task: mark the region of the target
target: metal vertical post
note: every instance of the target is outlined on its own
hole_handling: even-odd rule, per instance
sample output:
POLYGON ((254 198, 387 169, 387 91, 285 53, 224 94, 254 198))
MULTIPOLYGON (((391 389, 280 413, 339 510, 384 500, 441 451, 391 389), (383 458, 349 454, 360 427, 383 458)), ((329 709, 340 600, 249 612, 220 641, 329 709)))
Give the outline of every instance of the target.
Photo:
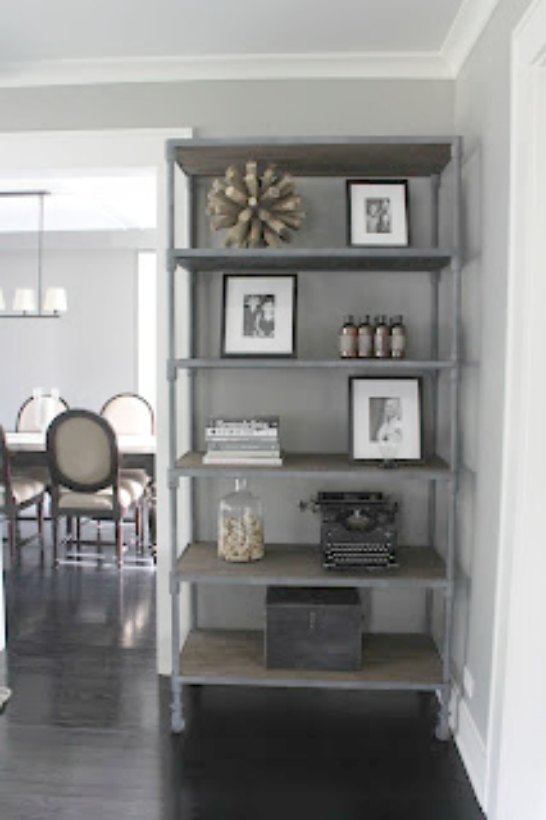
POLYGON ((175 149, 173 143, 168 143, 167 150, 167 271, 168 278, 167 299, 168 333, 168 370, 169 388, 168 403, 169 425, 169 530, 171 559, 170 564, 171 624, 171 662, 172 666, 171 685, 172 689, 171 720, 172 732, 183 732, 184 724, 182 705, 182 689, 179 670, 180 636, 180 599, 177 575, 178 488, 178 481, 175 475, 177 450, 176 409, 176 389, 177 385, 175 360, 176 352, 176 264, 174 255, 175 245, 175 149))
POLYGON ((436 732, 438 739, 446 739, 449 735, 449 719, 450 679, 455 571, 455 554, 457 538, 457 497, 458 493, 460 449, 459 438, 459 406, 460 370, 462 261, 461 256, 461 185, 462 162, 461 153, 461 138, 455 138, 452 144, 453 184, 453 252, 451 268, 452 274, 452 327, 451 360, 452 364, 450 388, 450 462, 451 478, 449 484, 448 527, 446 565, 447 585, 445 597, 445 613, 443 663, 443 684, 441 694, 441 707, 436 732))
MULTIPOLYGON (((188 303, 189 307, 188 314, 188 335, 189 347, 188 354, 191 359, 197 356, 197 283, 195 270, 189 271, 188 303)), ((197 447, 197 413, 196 384, 197 372, 194 368, 188 372, 188 399, 190 418, 189 442, 190 450, 195 451, 197 447)), ((194 177, 188 177, 187 182, 188 187, 189 217, 188 227, 189 235, 189 247, 195 247, 197 226, 195 216, 197 210, 195 205, 196 189, 194 177)), ((189 478, 190 534, 190 538, 192 542, 196 540, 197 502, 194 478, 189 478)), ((190 629, 195 629, 198 625, 198 599, 196 583, 189 582, 190 610, 190 629)))
MULTIPOLYGON (((430 315, 430 358, 437 361, 439 357, 439 272, 433 270, 430 274, 430 292, 431 296, 430 315)), ((433 247, 439 247, 439 197, 440 179, 439 175, 435 174, 430 178, 431 200, 431 243, 433 247)), ((428 545, 434 547, 436 540, 437 482, 431 481, 428 486, 428 505, 427 526, 428 545)), ((431 441, 433 453, 437 453, 438 439, 438 391, 439 375, 436 370, 431 376, 432 393, 430 406, 431 418, 431 441)), ((429 635, 432 631, 432 624, 434 597, 432 589, 427 589, 425 595, 425 629, 429 635)))

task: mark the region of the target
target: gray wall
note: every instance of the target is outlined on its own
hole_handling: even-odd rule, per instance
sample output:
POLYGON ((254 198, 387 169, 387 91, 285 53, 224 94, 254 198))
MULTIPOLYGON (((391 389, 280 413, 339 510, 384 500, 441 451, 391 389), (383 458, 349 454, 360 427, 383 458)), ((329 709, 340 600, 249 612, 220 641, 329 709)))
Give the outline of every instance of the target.
POLYGON ((510 118, 510 35, 530 0, 501 0, 488 26, 461 72, 456 84, 455 128, 464 137, 464 211, 465 229, 464 350, 466 364, 463 385, 463 426, 465 471, 461 497, 461 583, 459 587, 455 647, 459 674, 464 662, 475 680, 474 696, 467 704, 483 740, 487 737, 495 615, 501 478, 508 249, 510 118))
MULTIPOLYGON (((109 396, 122 390, 136 390, 137 365, 136 324, 136 252, 132 250, 86 250, 82 251, 66 250, 48 251, 44 258, 44 275, 46 282, 65 287, 68 294, 69 311, 59 319, 0 319, 0 348, 3 352, 1 369, 0 422, 12 430, 18 408, 36 386, 48 387, 56 386, 70 405, 98 410, 109 396)), ((36 286, 36 253, 31 251, 2 250, 0 245, 1 283, 9 305, 16 285, 36 286)))
MULTIPOLYGON (((219 371, 199 373, 196 381, 199 411, 198 430, 202 432, 208 415, 280 414, 282 447, 288 451, 313 452, 348 452, 348 371, 310 370, 301 372, 219 371)), ((303 358, 331 358, 337 356, 337 333, 345 314, 353 312, 356 316, 403 313, 408 327, 408 357, 427 358, 430 354, 431 288, 427 273, 365 274, 340 272, 333 274, 299 273, 297 322, 298 354, 303 358)), ((273 480, 250 482, 264 502, 266 541, 319 543, 318 517, 298 511, 298 503, 320 490, 351 489, 381 489, 401 502, 401 544, 427 544, 427 487, 420 482, 409 485, 391 480, 365 484, 354 482, 344 485, 337 481, 273 480)), ((294 238, 294 245, 312 247, 338 247, 346 245, 345 180, 296 180, 304 200, 307 217, 301 231, 294 238)), ((201 587, 199 621, 204 626, 253 627, 263 616, 263 591, 209 588, 201 587)), ((424 596, 423 592, 399 593, 374 592, 366 595, 366 628, 376 631, 416 631, 424 628, 424 596)), ((219 356, 222 297, 220 275, 199 276, 199 356, 219 356)), ((431 201, 429 180, 411 180, 409 198, 411 243, 421 247, 431 247, 431 201)), ((214 541, 216 535, 216 514, 219 498, 234 487, 227 481, 199 480, 197 538, 214 541)), ((198 243, 204 247, 221 242, 218 234, 212 234, 205 219, 201 219, 198 243)), ((431 420, 429 412, 430 382, 424 381, 424 425, 430 428, 431 420)), ((204 214, 204 196, 197 204, 198 213, 204 214)), ((444 332, 441 345, 446 352, 448 332, 444 332)))
POLYGON ((0 89, 0 131, 150 127, 194 127, 201 135, 314 134, 372 134, 451 133, 453 126, 453 83, 449 81, 391 80, 289 80, 285 81, 209 81, 161 84, 134 84, 23 89, 0 89))

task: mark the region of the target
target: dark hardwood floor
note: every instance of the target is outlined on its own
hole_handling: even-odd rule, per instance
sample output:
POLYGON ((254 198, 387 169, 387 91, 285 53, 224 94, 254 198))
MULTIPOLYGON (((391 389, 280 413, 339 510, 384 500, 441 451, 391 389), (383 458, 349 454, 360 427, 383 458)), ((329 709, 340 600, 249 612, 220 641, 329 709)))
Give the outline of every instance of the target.
POLYGON ((191 689, 186 700, 189 723, 186 735, 176 738, 169 732, 168 683, 155 676, 155 613, 153 569, 124 570, 62 567, 56 571, 41 567, 35 546, 26 548, 20 568, 5 573, 9 622, 9 677, 14 694, 0 721, 0 820, 242 820, 301 820, 472 820, 482 817, 453 743, 441 744, 432 738, 431 700, 411 694, 367 695, 355 693, 216 688, 191 689))

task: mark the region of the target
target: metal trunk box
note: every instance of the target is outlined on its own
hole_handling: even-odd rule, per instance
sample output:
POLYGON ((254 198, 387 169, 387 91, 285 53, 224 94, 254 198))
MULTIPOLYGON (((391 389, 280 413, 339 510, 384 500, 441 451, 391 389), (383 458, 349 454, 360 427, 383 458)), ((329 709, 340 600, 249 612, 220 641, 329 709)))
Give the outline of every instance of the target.
POLYGON ((266 600, 265 661, 267 668, 308 669, 339 671, 355 671, 361 668, 361 606, 358 591, 353 588, 312 588, 268 587, 266 600))

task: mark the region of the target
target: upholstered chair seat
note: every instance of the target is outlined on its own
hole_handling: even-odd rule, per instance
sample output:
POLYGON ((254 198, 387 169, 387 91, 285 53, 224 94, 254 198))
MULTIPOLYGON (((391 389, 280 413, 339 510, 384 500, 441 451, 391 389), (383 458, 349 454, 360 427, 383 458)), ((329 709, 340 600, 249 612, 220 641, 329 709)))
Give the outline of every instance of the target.
MULTIPOLYGON (((13 475, 11 479, 11 493, 14 503, 19 506, 30 501, 44 492, 46 488, 45 482, 39 480, 31 475, 13 475)), ((4 484, 0 484, 0 506, 4 507, 6 500, 6 489, 4 484)))

